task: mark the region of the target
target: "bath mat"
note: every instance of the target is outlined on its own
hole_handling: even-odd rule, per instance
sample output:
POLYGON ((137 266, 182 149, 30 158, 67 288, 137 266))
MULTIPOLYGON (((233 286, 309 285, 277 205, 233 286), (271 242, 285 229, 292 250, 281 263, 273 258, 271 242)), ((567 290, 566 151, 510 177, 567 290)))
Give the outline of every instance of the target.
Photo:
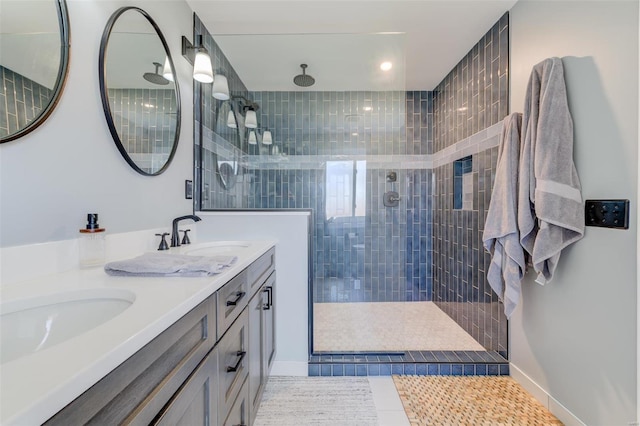
POLYGON ((368 378, 306 377, 291 377, 271 376, 267 382, 262 400, 258 410, 254 426, 281 426, 320 425, 334 426, 338 425, 351 426, 374 426, 378 424, 376 410, 368 378))
POLYGON ((511 425, 524 426, 563 425, 560 421, 514 380, 507 376, 494 377, 462 376, 392 376, 406 413, 412 426, 423 425, 511 425))

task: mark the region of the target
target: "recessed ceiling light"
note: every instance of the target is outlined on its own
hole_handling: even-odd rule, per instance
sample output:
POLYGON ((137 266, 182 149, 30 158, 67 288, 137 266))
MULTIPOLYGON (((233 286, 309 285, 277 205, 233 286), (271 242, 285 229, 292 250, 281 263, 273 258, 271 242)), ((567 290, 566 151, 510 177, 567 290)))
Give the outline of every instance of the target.
POLYGON ((393 64, 391 62, 387 61, 386 61, 382 63, 381 62, 380 69, 384 71, 388 71, 392 68, 393 64))

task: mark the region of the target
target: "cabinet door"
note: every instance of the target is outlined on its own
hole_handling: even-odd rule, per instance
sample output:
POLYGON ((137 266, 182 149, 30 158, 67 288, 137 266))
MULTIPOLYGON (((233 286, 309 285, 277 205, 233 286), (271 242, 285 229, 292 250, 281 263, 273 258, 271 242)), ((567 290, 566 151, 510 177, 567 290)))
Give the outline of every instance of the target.
POLYGON ((259 404, 262 392, 263 380, 263 323, 263 312, 264 296, 260 289, 250 301, 248 308, 249 316, 249 347, 248 351, 249 373, 248 384, 247 382, 249 397, 251 422, 252 424, 259 404))
POLYGON ((249 424, 249 410, 248 379, 242 387, 235 401, 222 425, 223 426, 248 426, 254 423, 252 420, 249 424))
POLYGON ((263 304, 263 317, 262 321, 263 327, 263 371, 264 383, 269 373, 275 358, 276 349, 275 314, 275 298, 276 272, 274 271, 270 276, 265 284, 263 291, 263 299, 265 300, 263 304))
POLYGON ((217 424, 218 382, 217 378, 218 372, 217 366, 218 352, 215 348, 207 356, 200 365, 172 398, 152 424, 156 425, 213 426, 217 424))

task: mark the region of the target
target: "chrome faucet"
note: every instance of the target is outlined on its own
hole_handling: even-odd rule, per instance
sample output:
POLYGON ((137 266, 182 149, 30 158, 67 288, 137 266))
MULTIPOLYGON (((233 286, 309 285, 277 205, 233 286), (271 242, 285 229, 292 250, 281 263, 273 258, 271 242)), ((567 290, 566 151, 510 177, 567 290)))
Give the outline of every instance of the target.
POLYGON ((178 230, 178 225, 179 221, 186 219, 191 219, 195 222, 201 221, 201 218, 195 215, 186 215, 184 216, 178 217, 173 220, 172 224, 171 247, 176 247, 180 246, 180 242, 178 230))

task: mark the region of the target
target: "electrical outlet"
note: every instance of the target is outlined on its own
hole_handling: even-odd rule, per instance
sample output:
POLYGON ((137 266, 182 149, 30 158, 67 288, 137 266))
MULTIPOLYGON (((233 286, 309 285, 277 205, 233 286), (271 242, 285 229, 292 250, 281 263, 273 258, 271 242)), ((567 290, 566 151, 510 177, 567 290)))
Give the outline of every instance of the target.
POLYGON ((612 228, 629 229, 629 200, 585 200, 585 225, 592 226, 612 228))

